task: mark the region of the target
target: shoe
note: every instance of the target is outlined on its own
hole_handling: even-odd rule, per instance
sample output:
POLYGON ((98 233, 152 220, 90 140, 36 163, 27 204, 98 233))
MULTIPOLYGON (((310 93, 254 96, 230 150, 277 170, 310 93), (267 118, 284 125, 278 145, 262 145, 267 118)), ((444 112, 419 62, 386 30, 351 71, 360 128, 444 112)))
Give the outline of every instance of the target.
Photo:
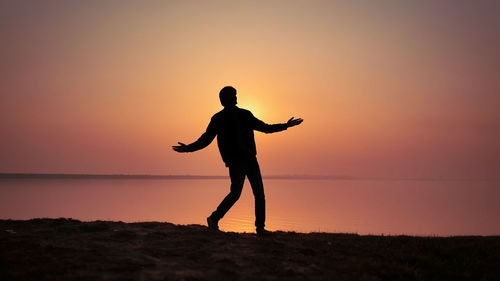
POLYGON ((207 220, 208 228, 213 230, 217 230, 217 231, 219 230, 218 221, 211 218, 212 217, 207 217, 207 220))
POLYGON ((256 232, 258 237, 259 235, 260 237, 264 236, 268 236, 272 235, 272 232, 267 230, 263 228, 257 228, 256 232))

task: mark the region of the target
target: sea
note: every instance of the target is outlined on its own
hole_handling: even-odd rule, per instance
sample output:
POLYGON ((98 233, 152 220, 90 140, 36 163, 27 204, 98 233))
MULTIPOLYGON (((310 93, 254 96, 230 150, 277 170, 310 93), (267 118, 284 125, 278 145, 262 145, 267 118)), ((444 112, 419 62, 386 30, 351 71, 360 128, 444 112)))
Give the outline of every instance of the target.
MULTIPOLYGON (((266 201, 266 228, 275 231, 354 233, 365 235, 406 235, 429 236, 483 235, 500 235, 500 180, 412 180, 356 179, 289 179, 285 178, 271 179, 264 178, 266 201)), ((158 221, 184 225, 195 224, 206 225, 206 219, 229 191, 229 178, 121 178, 0 178, 0 219, 10 219, 23 220, 35 218, 71 218, 84 221, 105 220, 133 222, 158 221)), ((225 231, 238 232, 254 232, 254 200, 250 185, 246 180, 240 199, 220 222, 220 228, 225 231)))

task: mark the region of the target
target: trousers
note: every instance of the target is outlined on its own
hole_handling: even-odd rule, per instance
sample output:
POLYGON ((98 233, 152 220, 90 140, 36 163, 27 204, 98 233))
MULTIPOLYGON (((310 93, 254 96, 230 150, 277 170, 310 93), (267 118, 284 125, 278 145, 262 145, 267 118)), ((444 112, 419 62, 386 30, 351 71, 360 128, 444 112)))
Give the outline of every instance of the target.
POLYGON ((231 181, 230 190, 229 194, 224 198, 215 211, 211 214, 211 218, 217 221, 224 217, 224 216, 240 197, 243 187, 245 177, 247 177, 250 183, 253 193, 255 201, 255 226, 258 228, 264 228, 265 224, 265 198, 262 178, 259 165, 256 157, 251 157, 240 162, 229 165, 229 173, 231 181))

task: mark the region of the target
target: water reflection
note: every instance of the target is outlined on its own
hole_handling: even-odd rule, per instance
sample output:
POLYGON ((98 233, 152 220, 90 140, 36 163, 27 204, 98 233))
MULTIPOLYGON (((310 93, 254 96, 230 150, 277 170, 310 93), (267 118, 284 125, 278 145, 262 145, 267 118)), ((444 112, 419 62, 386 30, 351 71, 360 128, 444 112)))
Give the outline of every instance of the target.
MULTIPOLYGON (((496 202, 500 195, 499 183, 492 181, 365 181, 343 180, 273 180, 267 179, 265 184, 267 207, 267 228, 271 230, 299 231, 352 232, 363 234, 458 235, 500 235, 500 205, 496 202)), ((70 217, 82 220, 119 220, 128 222, 139 221, 167 221, 178 224, 205 224, 205 219, 214 209, 229 189, 227 180, 158 180, 124 179, 103 180, 97 179, 2 179, 0 183, 0 218, 25 219, 40 217, 70 217)), ((253 197, 247 181, 241 198, 220 223, 221 229, 228 231, 254 232, 254 216, 253 197)))

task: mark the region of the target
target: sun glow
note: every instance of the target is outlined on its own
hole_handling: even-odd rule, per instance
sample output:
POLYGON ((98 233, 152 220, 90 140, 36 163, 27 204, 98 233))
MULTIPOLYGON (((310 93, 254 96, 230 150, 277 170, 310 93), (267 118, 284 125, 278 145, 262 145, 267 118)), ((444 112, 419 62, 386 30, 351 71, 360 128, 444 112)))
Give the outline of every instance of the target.
MULTIPOLYGON (((251 103, 239 105, 240 107, 248 110, 251 111, 254 116, 259 119, 263 119, 265 116, 265 110, 259 103, 255 102, 249 102, 251 103)), ((263 121, 265 121, 264 119, 263 121)))
POLYGON ((238 106, 251 111, 255 117, 267 123, 276 123, 276 120, 280 120, 287 117, 285 116, 278 116, 278 113, 272 109, 273 102, 271 97, 268 98, 261 92, 255 94, 251 93, 245 96, 241 95, 238 101, 238 106))

